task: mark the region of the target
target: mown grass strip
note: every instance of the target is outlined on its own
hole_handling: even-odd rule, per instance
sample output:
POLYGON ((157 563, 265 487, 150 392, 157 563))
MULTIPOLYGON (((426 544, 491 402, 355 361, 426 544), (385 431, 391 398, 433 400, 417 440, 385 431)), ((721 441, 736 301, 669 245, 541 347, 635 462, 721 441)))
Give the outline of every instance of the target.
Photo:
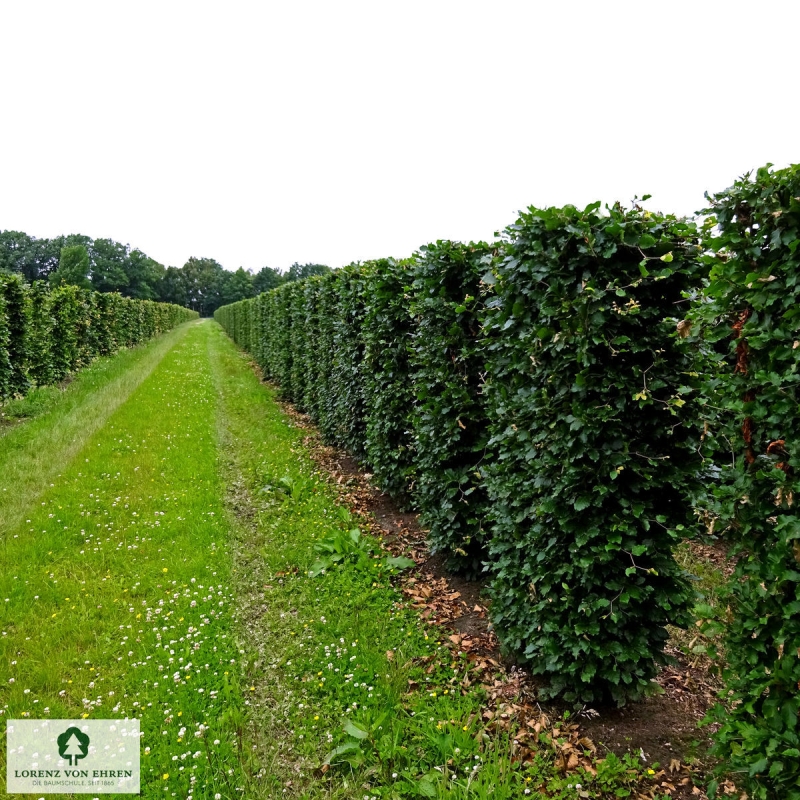
POLYGON ((0 407, 0 462, 0 536, 19 522, 25 511, 68 465, 91 437, 102 428, 110 416, 152 372, 164 357, 186 333, 189 326, 198 323, 188 323, 143 346, 124 350, 113 356, 100 358, 76 375, 74 380, 64 387, 47 386, 35 389, 23 399, 9 402, 0 407))
MULTIPOLYGON (((238 660, 230 626, 231 598, 222 487, 217 469, 216 396, 210 374, 206 345, 210 323, 190 327, 152 349, 153 373, 140 380, 150 361, 145 359, 98 391, 108 394, 113 386, 137 388, 85 439, 70 463, 28 510, 23 522, 8 532, 0 557, 0 713, 5 717, 139 717, 142 722, 142 797, 240 797, 242 789, 235 731, 242 708, 238 660)), ((40 434, 45 437, 46 419, 40 418, 40 434)), ((55 410, 50 423, 58 424, 55 410)))
POLYGON ((363 538, 347 539, 358 521, 337 505, 334 491, 316 471, 302 444, 303 433, 288 422, 268 389, 252 373, 243 354, 217 329, 209 341, 220 400, 220 435, 229 489, 228 504, 232 524, 233 586, 237 597, 236 620, 248 683, 256 689, 248 703, 248 748, 254 748, 246 797, 359 798, 516 798, 543 794, 555 798, 627 796, 644 772, 637 759, 596 759, 592 771, 558 773, 555 764, 556 748, 544 733, 540 750, 526 766, 514 757, 514 731, 489 733, 483 716, 485 692, 470 681, 471 664, 445 647, 429 625, 404 603, 380 554, 364 553, 363 538), (321 543, 336 543, 348 554, 340 564, 313 578, 309 574, 321 543))

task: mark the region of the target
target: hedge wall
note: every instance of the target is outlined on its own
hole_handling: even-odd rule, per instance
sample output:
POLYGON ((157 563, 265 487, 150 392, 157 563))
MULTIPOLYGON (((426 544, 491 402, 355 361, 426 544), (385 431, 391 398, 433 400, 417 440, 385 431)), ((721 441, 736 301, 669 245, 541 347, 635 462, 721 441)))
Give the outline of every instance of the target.
POLYGON ((724 425, 717 438, 728 447, 715 496, 717 514, 729 524, 738 560, 729 587, 730 618, 724 621, 726 660, 724 701, 710 717, 719 724, 714 751, 722 760, 720 771, 734 771, 751 797, 800 799, 800 521, 797 513, 800 485, 800 165, 778 172, 760 169, 753 180, 748 175, 725 192, 711 198, 707 263, 710 268, 710 284, 694 318, 703 341, 714 343, 725 354, 718 371, 710 376, 706 391, 720 413, 715 421, 724 425))
POLYGON ((19 276, 0 273, 0 400, 11 396, 24 394, 29 387, 29 378, 26 366, 26 353, 28 345, 28 311, 25 294, 25 284, 19 276))
POLYGON ((486 368, 480 317, 482 310, 482 276, 491 268, 495 249, 484 243, 465 245, 448 241, 439 241, 421 248, 414 262, 411 311, 414 318, 414 331, 412 339, 411 375, 417 403, 413 415, 418 485, 416 496, 423 524, 429 528, 432 552, 444 552, 452 569, 474 576, 481 572, 485 558, 485 531, 489 515, 489 502, 481 470, 486 461, 488 438, 487 416, 483 394, 483 377, 486 368))
POLYGON ((507 254, 494 270, 494 296, 486 306, 488 392, 493 458, 486 468, 493 529, 489 543, 493 620, 500 639, 550 685, 546 693, 585 704, 638 698, 647 692, 663 656, 667 625, 688 625, 690 588, 670 553, 692 520, 690 496, 699 472, 696 386, 692 385, 693 354, 676 330, 686 307, 686 293, 699 282, 697 237, 693 226, 673 218, 614 207, 603 215, 596 204, 584 209, 530 209, 506 230, 507 254))
POLYGON ((93 292, 69 284, 50 289, 42 281, 27 286, 18 275, 0 273, 0 400, 23 395, 32 386, 45 385, 63 380, 68 374, 85 366, 98 356, 110 354, 123 347, 131 346, 164 332, 187 320, 198 317, 197 313, 175 305, 123 298, 119 295, 93 292))
POLYGON ((454 569, 476 576, 485 565, 493 573, 493 622, 506 647, 550 680, 551 693, 582 702, 636 698, 646 690, 662 658, 666 624, 686 625, 689 590, 670 552, 690 514, 686 498, 699 467, 694 431, 686 423, 694 406, 690 355, 675 331, 685 291, 700 280, 694 228, 678 220, 613 208, 604 217, 595 206, 581 213, 572 208, 529 211, 496 245, 435 242, 405 261, 387 259, 352 265, 323 278, 283 285, 261 297, 220 308, 215 316, 238 344, 256 353, 261 346, 265 375, 279 384, 281 393, 315 418, 325 439, 344 448, 373 472, 378 487, 419 509, 434 552, 442 552, 454 569), (251 339, 259 309, 269 309, 261 325, 261 345, 251 339))
POLYGON ((318 399, 315 419, 319 426, 323 436, 328 441, 334 441, 335 427, 333 382, 335 335, 334 321, 337 311, 337 276, 335 272, 314 280, 317 290, 318 318, 317 339, 314 346, 315 358, 314 372, 318 399))
POLYGON ((296 284, 288 284, 275 291, 275 313, 273 353, 276 363, 275 378, 283 396, 290 401, 294 396, 294 388, 292 384, 292 357, 294 350, 292 343, 293 332, 292 297, 296 284))
POLYGON ((319 316, 318 299, 320 278, 316 277, 303 282, 301 294, 304 336, 305 346, 300 354, 300 368, 306 377, 304 384, 302 400, 300 406, 316 420, 320 415, 320 401, 325 401, 322 395, 322 381, 317 373, 320 366, 318 362, 319 316))
POLYGON ((409 503, 415 476, 415 449, 412 430, 411 413, 413 405, 413 388, 409 379, 409 355, 413 329, 409 306, 409 262, 397 262, 392 259, 384 259, 366 264, 366 309, 363 327, 365 378, 364 388, 366 409, 365 456, 380 487, 405 504, 409 503))

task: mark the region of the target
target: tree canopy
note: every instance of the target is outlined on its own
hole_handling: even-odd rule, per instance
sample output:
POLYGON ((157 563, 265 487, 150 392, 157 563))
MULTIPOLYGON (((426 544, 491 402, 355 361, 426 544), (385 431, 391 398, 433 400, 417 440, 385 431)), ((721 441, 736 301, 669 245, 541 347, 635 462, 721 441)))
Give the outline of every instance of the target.
POLYGON ((20 231, 0 230, 0 271, 19 273, 29 282, 44 280, 54 284, 70 283, 102 292, 117 292, 127 297, 180 304, 209 317, 220 306, 255 296, 287 282, 330 272, 330 268, 320 264, 294 262, 287 272, 266 265, 256 272, 240 267, 234 271, 226 269, 213 258, 190 257, 182 267, 164 266, 138 249, 108 238, 95 239, 79 234, 46 238, 37 238, 20 231))
POLYGON ((64 246, 61 250, 58 268, 48 276, 50 283, 55 286, 66 284, 75 285, 85 289, 91 289, 92 285, 89 280, 90 261, 86 247, 82 245, 64 246))

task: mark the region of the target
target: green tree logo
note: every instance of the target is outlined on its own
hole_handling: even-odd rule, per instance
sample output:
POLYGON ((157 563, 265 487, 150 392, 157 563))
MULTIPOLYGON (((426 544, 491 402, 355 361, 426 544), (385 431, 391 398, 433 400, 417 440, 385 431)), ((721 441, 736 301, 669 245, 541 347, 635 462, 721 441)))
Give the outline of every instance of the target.
POLYGON ((89 736, 76 727, 71 727, 57 737, 58 750, 61 757, 69 760, 70 766, 76 766, 78 760, 87 757, 90 740, 89 736))

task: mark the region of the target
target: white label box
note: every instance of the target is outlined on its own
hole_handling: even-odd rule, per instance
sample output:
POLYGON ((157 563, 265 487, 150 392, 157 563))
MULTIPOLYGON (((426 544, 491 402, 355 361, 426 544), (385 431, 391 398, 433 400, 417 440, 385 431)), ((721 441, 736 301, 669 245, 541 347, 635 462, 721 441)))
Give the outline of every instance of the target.
POLYGON ((21 720, 8 719, 6 727, 7 735, 7 758, 6 765, 8 794, 119 794, 123 793, 136 794, 140 793, 140 723, 138 719, 112 720, 29 719, 21 720))

